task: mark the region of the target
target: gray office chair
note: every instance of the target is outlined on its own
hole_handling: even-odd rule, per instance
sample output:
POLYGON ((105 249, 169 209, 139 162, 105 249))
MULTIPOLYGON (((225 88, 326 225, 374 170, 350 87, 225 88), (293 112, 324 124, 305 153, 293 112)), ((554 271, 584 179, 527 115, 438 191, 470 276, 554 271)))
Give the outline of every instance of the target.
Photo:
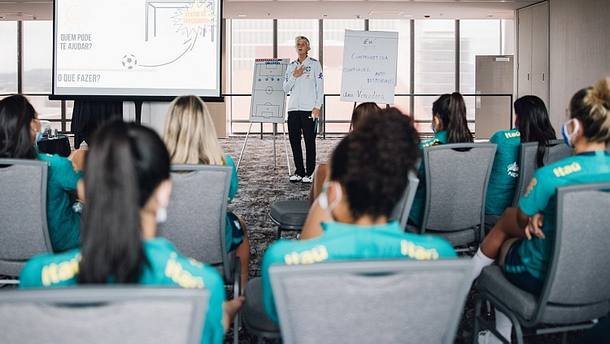
POLYGON ((468 277, 472 273, 470 260, 454 260, 428 261, 392 260, 339 262, 296 266, 271 266, 270 275, 274 298, 279 318, 283 344, 300 343, 453 343, 467 293, 470 287, 468 277))
POLYGON ((209 294, 208 290, 171 288, 123 287, 105 287, 54 288, 5 291, 0 293, 0 337, 2 342, 27 344, 42 343, 56 343, 73 344, 86 342, 91 344, 112 343, 172 343, 199 344, 208 307, 209 294))
POLYGON ((496 149, 496 144, 470 143, 449 144, 427 147, 423 149, 426 181, 426 203, 420 233, 436 234, 445 238, 461 251, 465 245, 468 252, 473 248, 469 245, 477 245, 482 240, 485 220, 485 198, 496 149))
POLYGON ((415 172, 410 172, 408 176, 408 184, 400 200, 393 211, 391 217, 392 220, 398 221, 402 228, 406 229, 409 215, 419 183, 419 180, 415 172))
MULTIPOLYGON (((32 256, 52 252, 52 248, 48 232, 46 207, 47 199, 47 178, 48 166, 46 162, 32 160, 0 159, 0 276, 17 277, 26 261, 32 256)), ((0 280, 0 284, 13 284, 19 282, 8 278, 7 280, 0 280)))
POLYGON ((552 255, 541 295, 537 297, 516 287, 506 279, 498 266, 491 266, 484 269, 477 281, 476 286, 480 293, 476 303, 474 330, 475 335, 480 327, 494 329, 481 317, 480 310, 483 301, 490 301, 492 305, 509 317, 513 324, 518 344, 523 342, 523 334, 522 327, 537 328, 536 334, 562 332, 592 327, 592 321, 608 314, 610 310, 610 257, 607 253, 607 247, 610 240, 609 224, 610 220, 610 183, 604 184, 582 185, 559 188, 557 194, 557 218, 554 239, 547 233, 547 240, 553 240, 552 255))
MULTIPOLYGON (((538 146, 538 142, 531 142, 527 143, 523 143, 520 148, 519 165, 519 169, 520 171, 514 198, 513 201, 513 206, 518 206, 519 199, 525 192, 537 168, 536 158, 538 146)), ((545 166, 573 155, 573 149, 564 144, 562 140, 553 140, 549 142, 543 159, 545 166)))
MULTIPOLYGON (((232 252, 227 254, 225 238, 225 220, 227 209, 227 204, 232 172, 231 167, 223 166, 197 165, 172 165, 172 176, 173 188, 171 198, 167 212, 167 221, 159 226, 159 234, 173 243, 182 254, 217 268, 222 275, 226 284, 233 284, 234 298, 238 297, 241 287, 239 258, 232 252)), ((236 341, 238 326, 234 326, 234 337, 236 341)))

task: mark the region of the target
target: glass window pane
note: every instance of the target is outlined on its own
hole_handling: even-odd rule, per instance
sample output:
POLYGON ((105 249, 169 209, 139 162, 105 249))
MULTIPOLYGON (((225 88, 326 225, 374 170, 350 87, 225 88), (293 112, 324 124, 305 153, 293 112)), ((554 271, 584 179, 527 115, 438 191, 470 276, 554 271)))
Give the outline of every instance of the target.
MULTIPOLYGON (((230 74, 229 93, 251 93, 253 68, 255 58, 271 58, 273 55, 273 20, 267 20, 235 19, 230 22, 231 31, 229 39, 231 50, 231 59, 229 67, 230 74)), ((233 120, 247 120, 249 117, 250 103, 250 97, 231 97, 229 106, 230 116, 233 120)))
POLYGON ((13 21, 0 21, 0 45, 1 49, 0 58, 0 93, 17 93, 17 32, 17 22, 13 21))
POLYGON ((23 58, 23 93, 51 93, 52 73, 52 52, 53 32, 52 21, 23 21, 23 28, 24 53, 23 58))
POLYGON ((297 56, 295 49, 295 37, 301 35, 309 38, 311 50, 309 52, 308 56, 317 59, 319 58, 319 21, 315 19, 292 19, 290 20, 278 20, 278 58, 288 58, 291 60, 295 60, 297 56))
POLYGON ((48 99, 48 96, 33 96, 29 95, 31 96, 27 96, 28 99, 33 106, 37 113, 39 119, 44 120, 61 120, 61 101, 52 101, 48 99))
MULTIPOLYGON (((415 62, 414 66, 415 88, 415 93, 436 94, 451 92, 455 90, 455 20, 416 20, 414 37, 415 41, 415 62)), ((416 120, 430 117, 431 104, 434 99, 427 99, 430 97, 416 97, 414 101, 414 113, 416 120)))

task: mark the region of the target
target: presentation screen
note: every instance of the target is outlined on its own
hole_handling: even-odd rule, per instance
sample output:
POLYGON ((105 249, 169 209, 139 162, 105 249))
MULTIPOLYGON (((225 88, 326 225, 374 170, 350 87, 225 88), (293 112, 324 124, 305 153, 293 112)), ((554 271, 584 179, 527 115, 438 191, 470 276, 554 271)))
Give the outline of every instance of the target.
POLYGON ((53 94, 57 96, 83 96, 162 97, 192 94, 204 97, 220 97, 220 84, 221 0, 55 0, 53 81, 53 94))

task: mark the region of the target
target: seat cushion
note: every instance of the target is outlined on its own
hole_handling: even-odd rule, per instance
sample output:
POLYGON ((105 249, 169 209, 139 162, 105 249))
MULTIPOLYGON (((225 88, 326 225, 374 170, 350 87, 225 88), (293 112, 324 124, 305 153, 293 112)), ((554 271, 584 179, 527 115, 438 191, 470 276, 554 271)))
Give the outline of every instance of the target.
POLYGON ((426 230, 425 234, 438 235, 449 241, 454 247, 464 246, 476 241, 476 237, 475 230, 471 229, 456 231, 444 231, 426 230))
POLYGON ((284 229, 289 229, 296 230, 301 229, 306 219, 309 209, 309 200, 285 200, 274 202, 271 206, 270 215, 273 221, 279 226, 284 229))
POLYGON ((533 295, 517 287, 506 279, 500 267, 495 265, 484 268, 476 283, 476 287, 481 291, 492 295, 501 300, 505 305, 509 307, 522 318, 527 319, 531 319, 534 315, 537 303, 537 298, 533 295))
POLYGON ((248 282, 245 291, 245 296, 246 300, 241 312, 243 320, 247 328, 256 331, 271 333, 280 333, 279 325, 268 318, 264 310, 262 292, 262 278, 254 278, 248 282))

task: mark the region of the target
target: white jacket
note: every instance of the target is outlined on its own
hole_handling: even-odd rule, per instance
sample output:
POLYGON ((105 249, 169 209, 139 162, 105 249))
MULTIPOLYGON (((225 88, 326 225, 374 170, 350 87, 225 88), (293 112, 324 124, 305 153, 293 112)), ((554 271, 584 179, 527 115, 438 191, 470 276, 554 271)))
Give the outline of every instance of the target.
POLYGON ((304 72, 301 76, 297 78, 293 76, 293 71, 302 65, 296 60, 291 62, 286 70, 285 79, 283 83, 283 88, 286 94, 290 93, 290 97, 288 107, 288 111, 311 111, 314 107, 320 109, 323 103, 324 88, 322 67, 319 62, 315 59, 308 57, 302 63, 305 67, 304 72))

